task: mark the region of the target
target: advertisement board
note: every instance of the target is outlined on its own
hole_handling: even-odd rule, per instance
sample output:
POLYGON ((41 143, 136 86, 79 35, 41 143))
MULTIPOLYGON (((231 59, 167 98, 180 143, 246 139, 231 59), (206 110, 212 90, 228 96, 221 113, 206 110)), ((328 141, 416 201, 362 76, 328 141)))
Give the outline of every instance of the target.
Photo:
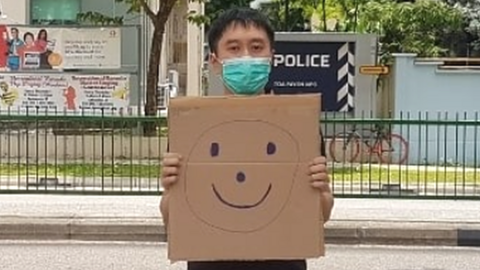
POLYGON ((19 70, 46 70, 55 69, 59 70, 68 69, 116 69, 121 67, 121 32, 120 28, 79 28, 31 27, 0 25, 0 69, 15 72, 19 70))
POLYGON ((64 74, 11 74, 5 73, 0 75, 0 114, 62 114, 83 114, 85 115, 118 114, 127 109, 129 105, 129 95, 130 75, 86 75, 64 74))

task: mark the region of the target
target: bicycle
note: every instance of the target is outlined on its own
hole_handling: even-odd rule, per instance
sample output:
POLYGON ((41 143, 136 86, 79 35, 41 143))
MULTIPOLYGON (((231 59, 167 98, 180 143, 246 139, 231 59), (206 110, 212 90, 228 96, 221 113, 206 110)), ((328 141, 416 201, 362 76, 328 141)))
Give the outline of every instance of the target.
POLYGON ((366 138, 359 131, 355 124, 350 131, 335 134, 330 143, 330 154, 334 162, 345 162, 352 163, 356 161, 359 156, 362 142, 366 147, 366 152, 369 156, 373 154, 377 156, 380 163, 385 164, 404 164, 408 158, 408 143, 401 135, 395 134, 385 130, 382 126, 376 124, 374 128, 366 129, 360 129, 360 131, 366 131, 373 135, 366 138), (392 163, 391 155, 384 156, 385 153, 399 153, 400 155, 398 161, 393 161, 392 163), (345 155, 342 159, 338 157, 338 149, 345 155), (340 145, 341 149, 336 148, 340 145))

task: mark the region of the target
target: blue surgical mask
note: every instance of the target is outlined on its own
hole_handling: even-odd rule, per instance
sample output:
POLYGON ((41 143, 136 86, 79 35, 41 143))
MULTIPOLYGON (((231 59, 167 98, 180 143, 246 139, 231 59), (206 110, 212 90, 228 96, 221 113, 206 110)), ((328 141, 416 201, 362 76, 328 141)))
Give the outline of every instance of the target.
POLYGON ((268 82, 271 66, 270 59, 268 58, 241 57, 239 58, 227 59, 222 62, 223 67, 222 80, 227 88, 237 95, 254 95, 263 90, 268 82))

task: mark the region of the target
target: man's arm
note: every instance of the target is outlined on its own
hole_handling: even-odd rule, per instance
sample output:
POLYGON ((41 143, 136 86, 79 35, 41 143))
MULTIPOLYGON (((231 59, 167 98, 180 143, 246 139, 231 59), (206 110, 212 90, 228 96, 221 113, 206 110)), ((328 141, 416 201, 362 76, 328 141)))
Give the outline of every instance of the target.
POLYGON ((323 221, 325 223, 329 221, 331 217, 332 210, 334 205, 334 199, 333 195, 331 191, 327 191, 329 192, 321 192, 320 198, 321 202, 322 211, 323 221))
MULTIPOLYGON (((328 222, 330 219, 332 211, 334 204, 334 198, 330 187, 329 185, 328 190, 321 191, 320 196, 321 206, 322 210, 322 214, 324 223, 328 222)), ((326 159, 326 147, 324 138, 322 132, 321 128, 319 129, 320 141, 320 151, 322 157, 323 155, 326 159)))
POLYGON ((168 206, 169 204, 169 196, 165 190, 164 192, 161 199, 160 206, 160 210, 165 228, 167 228, 168 224, 169 210, 168 206))
MULTIPOLYGON (((164 225, 164 228, 167 229, 169 212, 169 198, 167 190, 164 187, 163 193, 161 199, 160 206, 160 210, 162 217, 164 225)), ((167 154, 169 151, 169 145, 167 142, 167 154)))

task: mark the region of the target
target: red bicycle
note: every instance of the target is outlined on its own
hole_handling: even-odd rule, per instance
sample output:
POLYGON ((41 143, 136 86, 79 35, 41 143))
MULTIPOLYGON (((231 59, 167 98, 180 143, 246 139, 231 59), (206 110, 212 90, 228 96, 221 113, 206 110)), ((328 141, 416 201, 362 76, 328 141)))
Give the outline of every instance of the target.
POLYGON ((359 131, 354 124, 351 131, 337 133, 331 140, 329 149, 332 159, 336 162, 346 162, 351 163, 357 161, 358 158, 361 151, 365 149, 366 154, 369 156, 373 154, 377 156, 380 163, 385 164, 404 164, 408 158, 408 143, 402 136, 385 131, 385 129, 378 125, 370 129, 362 129, 359 131), (365 133, 370 133, 369 137, 361 135, 365 133), (364 145, 367 148, 360 147, 364 145))

